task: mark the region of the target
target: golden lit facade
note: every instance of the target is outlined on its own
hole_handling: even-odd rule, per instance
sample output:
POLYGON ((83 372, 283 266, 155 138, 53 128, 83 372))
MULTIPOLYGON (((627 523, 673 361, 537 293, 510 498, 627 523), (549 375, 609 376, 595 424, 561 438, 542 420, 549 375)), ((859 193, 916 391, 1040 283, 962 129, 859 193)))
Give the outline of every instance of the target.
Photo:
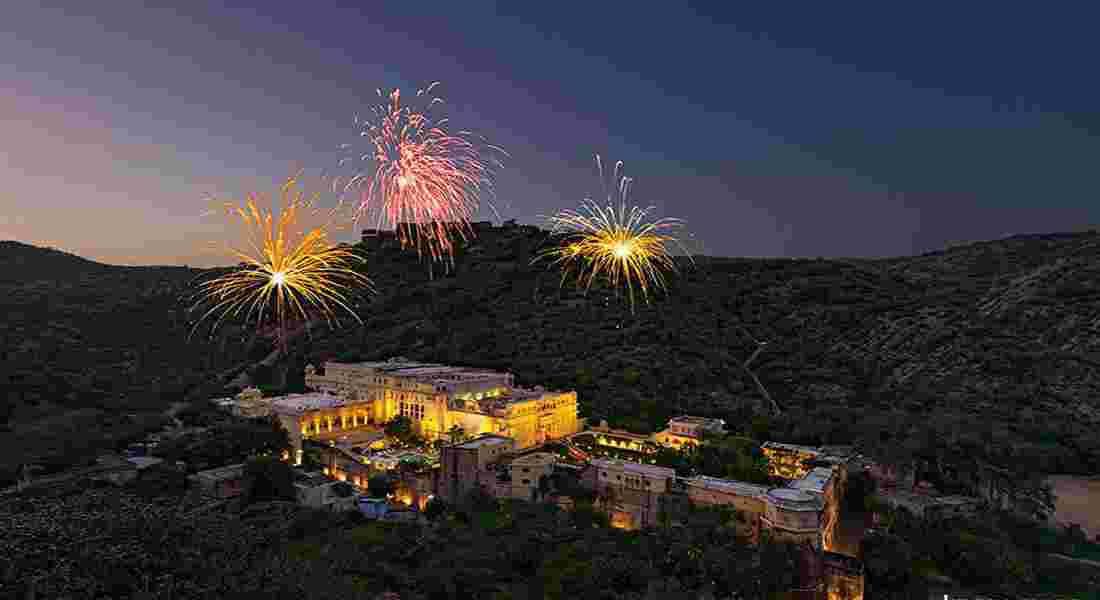
POLYGON ((683 448, 690 445, 699 445, 703 435, 707 433, 719 435, 724 433, 725 421, 720 419, 691 416, 681 416, 670 419, 668 426, 665 430, 654 434, 653 438, 658 443, 667 447, 678 448, 683 448))
POLYGON ((821 457, 822 453, 819 449, 806 446, 773 442, 766 442, 761 446, 761 450, 769 462, 770 475, 781 477, 785 479, 800 479, 807 475, 811 469, 805 462, 821 457))
POLYGON ((379 425, 399 415, 408 416, 417 432, 428 440, 449 439, 451 428, 460 428, 466 437, 490 433, 514 438, 517 450, 574 434, 578 431, 576 392, 552 392, 537 387, 531 390, 515 388, 512 374, 491 371, 412 362, 404 359, 392 359, 384 362, 364 363, 326 363, 323 374, 311 366, 306 369, 306 387, 341 398, 342 406, 310 416, 312 421, 302 435, 317 433, 315 427, 379 425))

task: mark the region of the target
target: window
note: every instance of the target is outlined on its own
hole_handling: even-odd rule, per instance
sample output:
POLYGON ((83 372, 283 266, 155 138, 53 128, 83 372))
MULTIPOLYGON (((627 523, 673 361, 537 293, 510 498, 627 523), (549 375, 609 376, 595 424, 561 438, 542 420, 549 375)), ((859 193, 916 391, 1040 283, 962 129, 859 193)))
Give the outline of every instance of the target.
POLYGON ((530 484, 530 480, 528 479, 523 479, 522 482, 522 484, 526 485, 530 484))

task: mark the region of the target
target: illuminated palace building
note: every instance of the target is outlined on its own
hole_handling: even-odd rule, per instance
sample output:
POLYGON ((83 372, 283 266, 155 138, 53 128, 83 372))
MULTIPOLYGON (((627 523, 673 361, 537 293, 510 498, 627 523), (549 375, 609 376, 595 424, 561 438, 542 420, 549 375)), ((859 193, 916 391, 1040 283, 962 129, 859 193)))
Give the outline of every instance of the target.
POLYGON ((273 409, 291 436, 295 449, 300 451, 302 438, 327 438, 349 429, 379 425, 399 415, 408 416, 417 432, 428 440, 448 439, 450 430, 457 425, 468 436, 489 433, 512 437, 518 450, 577 433, 578 427, 576 392, 550 392, 540 387, 525 389, 515 387, 513 374, 492 371, 414 362, 399 357, 386 361, 354 363, 325 362, 322 372, 309 365, 306 369, 305 384, 316 393, 287 396, 274 402, 273 409))

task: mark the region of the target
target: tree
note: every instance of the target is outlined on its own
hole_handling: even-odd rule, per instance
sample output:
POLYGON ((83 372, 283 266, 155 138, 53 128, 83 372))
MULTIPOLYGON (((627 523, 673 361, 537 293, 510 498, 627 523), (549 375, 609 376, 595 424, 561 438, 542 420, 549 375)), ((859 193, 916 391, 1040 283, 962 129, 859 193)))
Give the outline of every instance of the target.
POLYGON ((450 438, 452 444, 456 444, 460 443, 466 439, 466 434, 465 429, 457 424, 454 424, 448 431, 448 435, 450 438))
POLYGON ((389 476, 384 474, 378 474, 370 477, 368 481, 368 495, 372 498, 385 498, 393 492, 395 487, 393 482, 389 476))
POLYGON ((293 483, 293 472, 289 464, 270 456, 261 456, 250 459, 245 465, 245 487, 244 500, 245 504, 265 500, 294 500, 295 494, 293 483))
POLYGON ((335 496, 343 498, 349 497, 354 493, 354 489, 352 485, 344 481, 340 481, 331 486, 331 490, 335 496))
POLYGON ((420 445, 423 441, 413 428, 413 424, 410 418, 403 415, 398 415, 385 424, 384 429, 386 435, 404 445, 411 446, 420 445))
POLYGON ((446 512, 447 506, 444 500, 438 497, 432 497, 426 504, 424 512, 425 517, 432 521, 436 520, 446 512))
POLYGON ((539 476, 538 483, 538 496, 541 498, 545 498, 548 493, 553 489, 553 482, 552 477, 544 474, 539 476))
POLYGON ((463 500, 464 506, 474 512, 495 511, 497 508, 497 501, 480 485, 476 485, 468 492, 463 500))

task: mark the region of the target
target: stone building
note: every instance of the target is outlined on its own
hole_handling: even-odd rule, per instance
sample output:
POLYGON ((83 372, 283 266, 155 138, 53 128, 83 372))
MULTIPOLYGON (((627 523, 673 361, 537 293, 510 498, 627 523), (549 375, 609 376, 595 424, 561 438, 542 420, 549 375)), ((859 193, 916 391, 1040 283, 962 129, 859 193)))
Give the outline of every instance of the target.
POLYGON ((457 503, 478 486, 486 488, 487 492, 494 487, 497 479, 496 465, 505 456, 514 450, 514 441, 510 438, 491 434, 487 434, 459 444, 442 447, 440 461, 441 467, 435 493, 450 503, 457 503))
POLYGON ((666 429, 655 434, 653 438, 657 443, 674 448, 680 448, 687 444, 699 445, 701 436, 705 432, 719 434, 724 433, 725 425, 724 420, 694 416, 681 416, 670 419, 666 429))
POLYGON ((823 575, 827 600, 863 600, 864 594, 864 569, 861 561, 852 557, 826 551, 823 555, 823 575))
POLYGON ((264 398, 263 393, 258 389, 253 386, 242 391, 234 397, 231 406, 231 411, 234 415, 245 418, 254 418, 267 417, 272 414, 271 399, 264 398))
POLYGON ((338 486, 345 486, 346 483, 331 479, 320 473, 297 473, 293 482, 298 503, 304 506, 337 512, 357 509, 358 495, 354 492, 338 486), (345 490, 342 494, 341 489, 345 490))
POLYGON ((287 431, 291 447, 294 464, 301 464, 303 440, 317 437, 321 432, 330 432, 334 429, 344 430, 367 425, 367 407, 347 402, 341 397, 323 393, 287 395, 273 400, 271 405, 273 413, 283 428, 287 431))
POLYGON ((340 398, 341 404, 317 410, 305 424, 302 435, 309 436, 327 430, 383 423, 398 415, 408 416, 419 434, 429 440, 446 439, 452 427, 459 427, 468 435, 491 433, 513 438, 517 449, 532 447, 553 439, 566 437, 579 431, 576 392, 552 392, 542 388, 526 389, 514 387, 514 376, 508 373, 416 362, 396 358, 380 362, 347 363, 325 362, 323 373, 310 366, 306 370, 305 383, 309 388, 340 398))
POLYGON ((553 472, 557 459, 557 455, 546 452, 535 452, 515 458, 507 467, 511 477, 511 483, 508 496, 512 498, 531 501, 538 499, 539 481, 540 477, 549 477, 553 472))
POLYGON ((755 542, 759 540, 759 536, 766 503, 765 499, 770 488, 766 486, 705 476, 681 479, 687 491, 688 498, 694 506, 733 506, 738 512, 736 527, 738 533, 755 542))
POLYGON ((613 526, 626 529, 636 529, 658 525, 661 496, 672 491, 675 479, 675 469, 612 459, 593 459, 581 476, 582 485, 595 491, 602 507, 609 515, 613 526))
POLYGON ((843 497, 842 467, 816 467, 811 470, 803 477, 788 483, 787 488, 804 491, 821 500, 822 508, 820 528, 822 537, 821 544, 827 550, 833 548, 833 537, 836 525, 839 519, 840 507, 840 501, 843 497))
POLYGON ((762 519, 763 528, 769 531, 775 539, 791 541, 797 543, 808 542, 818 549, 822 549, 821 515, 824 507, 822 499, 802 490, 786 488, 776 488, 769 491, 763 498, 765 503, 762 519))
POLYGON ((221 499, 239 496, 244 491, 245 467, 244 463, 240 463, 197 472, 187 478, 192 483, 205 495, 221 499))
POLYGON ((806 463, 822 457, 823 453, 819 448, 776 442, 766 442, 761 446, 761 450, 769 462, 769 468, 772 475, 788 479, 800 479, 809 472, 810 468, 806 463))

